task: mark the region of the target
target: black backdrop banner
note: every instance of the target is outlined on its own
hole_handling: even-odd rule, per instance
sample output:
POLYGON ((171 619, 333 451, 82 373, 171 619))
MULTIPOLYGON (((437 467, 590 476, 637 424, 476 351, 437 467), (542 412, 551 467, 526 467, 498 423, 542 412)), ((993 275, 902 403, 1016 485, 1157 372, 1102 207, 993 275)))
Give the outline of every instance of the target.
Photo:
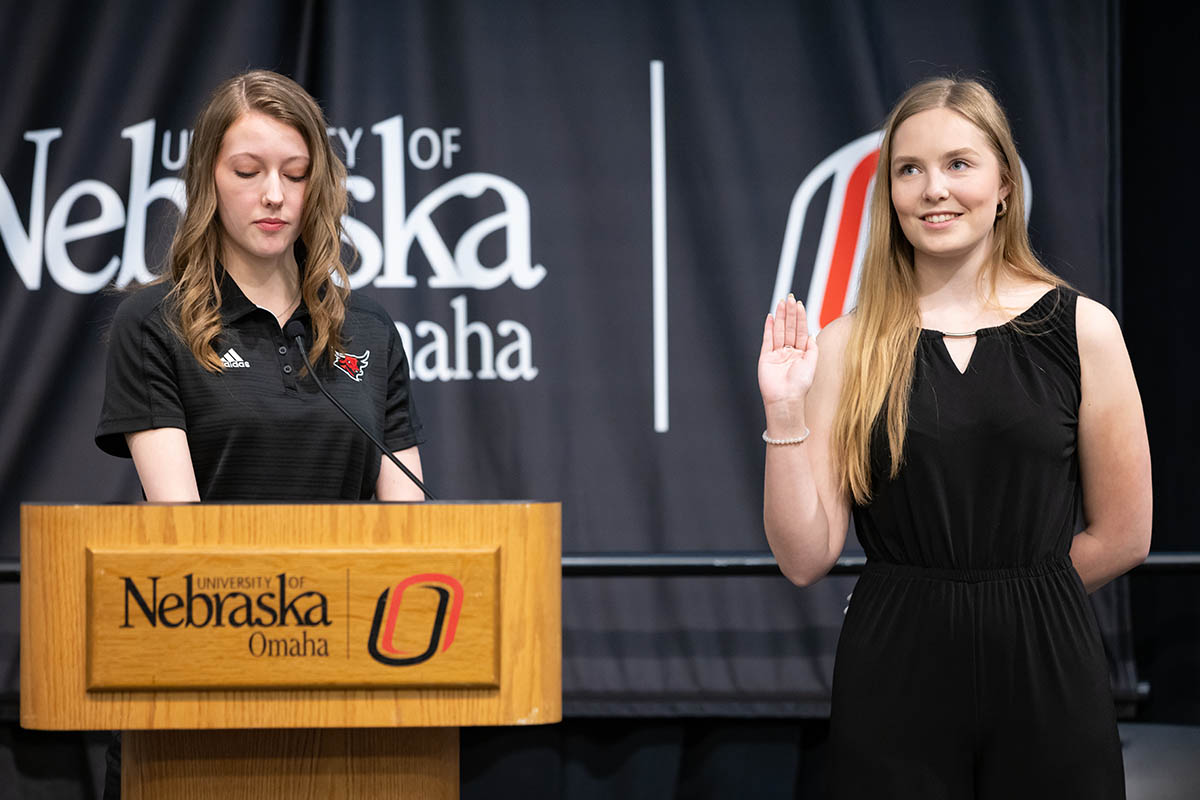
MULTIPOLYGON (((418 402, 430 439, 422 453, 429 485, 441 498, 561 498, 566 551, 764 550, 761 521, 762 417, 754 373, 762 319, 776 297, 794 290, 822 324, 851 306, 879 127, 890 104, 914 81, 936 73, 981 76, 995 87, 1010 114, 1030 184, 1028 215, 1035 246, 1050 266, 1090 296, 1114 305, 1119 277, 1114 3, 967 3, 947 7, 859 0, 838 3, 434 2, 372 5, 250 0, 237 3, 7 5, 0 23, 0 288, 0 350, 9 374, 0 420, 0 556, 17 556, 20 501, 133 502, 141 496, 132 465, 101 454, 91 443, 103 388, 104 332, 123 288, 160 268, 181 197, 179 175, 192 119, 212 86, 239 70, 261 66, 291 74, 321 101, 348 171, 352 207, 345 229, 360 258, 350 280, 389 309, 410 352, 418 402)), ((831 578, 802 591, 777 578, 575 578, 564 586, 564 693, 568 714, 824 714, 827 707, 834 649, 852 578, 831 578)), ((1135 686, 1123 584, 1096 599, 1118 690, 1135 686)), ((0 604, 0 658, 7 690, 16 689, 17 591, 7 585, 0 604)))

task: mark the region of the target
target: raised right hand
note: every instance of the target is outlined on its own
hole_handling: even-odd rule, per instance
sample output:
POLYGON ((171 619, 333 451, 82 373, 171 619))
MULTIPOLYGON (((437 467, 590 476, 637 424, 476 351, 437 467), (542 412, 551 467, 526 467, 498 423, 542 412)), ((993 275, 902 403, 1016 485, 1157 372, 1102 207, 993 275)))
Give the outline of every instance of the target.
POLYGON ((781 300, 774 313, 766 318, 758 367, 759 384, 769 423, 774 410, 780 410, 787 418, 802 419, 804 400, 813 382, 818 353, 815 337, 809 335, 805 309, 790 293, 785 300, 781 300))

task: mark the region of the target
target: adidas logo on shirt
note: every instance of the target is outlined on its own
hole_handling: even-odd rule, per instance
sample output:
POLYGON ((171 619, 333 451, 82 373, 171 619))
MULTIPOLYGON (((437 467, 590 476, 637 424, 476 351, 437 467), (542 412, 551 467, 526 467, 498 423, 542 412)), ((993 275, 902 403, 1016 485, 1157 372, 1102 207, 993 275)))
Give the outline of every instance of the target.
POLYGON ((224 368, 250 368, 250 363, 242 359, 235 349, 231 348, 221 357, 222 364, 224 368))

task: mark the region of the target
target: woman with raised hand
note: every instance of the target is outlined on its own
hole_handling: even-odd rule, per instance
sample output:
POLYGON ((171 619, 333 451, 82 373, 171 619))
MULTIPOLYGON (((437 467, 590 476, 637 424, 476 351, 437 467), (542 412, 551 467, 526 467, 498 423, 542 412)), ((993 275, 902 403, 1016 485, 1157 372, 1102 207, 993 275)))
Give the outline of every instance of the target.
POLYGON ((1119 326, 1107 308, 1076 293, 1035 258, 1026 231, 1020 163, 1007 120, 993 96, 977 82, 941 79, 923 82, 904 94, 887 120, 874 183, 869 237, 855 309, 812 338, 803 307, 789 295, 765 321, 758 373, 767 421, 764 522, 768 540, 785 576, 803 587, 826 575, 842 551, 851 514, 868 562, 849 603, 834 665, 830 787, 835 798, 1123 798, 1123 767, 1104 651, 1087 594, 1141 562, 1149 549, 1151 513, 1150 461, 1139 395, 1119 326))

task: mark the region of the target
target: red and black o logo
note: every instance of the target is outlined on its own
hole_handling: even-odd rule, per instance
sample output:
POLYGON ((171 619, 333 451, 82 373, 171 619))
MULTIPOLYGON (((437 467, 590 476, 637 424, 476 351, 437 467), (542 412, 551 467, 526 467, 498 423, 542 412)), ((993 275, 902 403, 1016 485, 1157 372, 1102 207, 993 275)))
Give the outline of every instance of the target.
POLYGON ((368 642, 368 651, 375 660, 388 666, 408 666, 423 663, 440 651, 444 653, 453 643, 463 600, 463 591, 460 582, 447 574, 425 573, 411 576, 398 583, 395 587, 383 591, 378 599, 368 642), (420 601, 408 605, 418 607, 411 612, 405 608, 404 625, 400 625, 402 604, 407 590, 413 587, 435 593, 437 603, 428 643, 423 652, 412 656, 397 644, 397 627, 401 628, 401 635, 411 628, 412 619, 426 616, 426 608, 432 604, 432 598, 426 596, 420 601))

